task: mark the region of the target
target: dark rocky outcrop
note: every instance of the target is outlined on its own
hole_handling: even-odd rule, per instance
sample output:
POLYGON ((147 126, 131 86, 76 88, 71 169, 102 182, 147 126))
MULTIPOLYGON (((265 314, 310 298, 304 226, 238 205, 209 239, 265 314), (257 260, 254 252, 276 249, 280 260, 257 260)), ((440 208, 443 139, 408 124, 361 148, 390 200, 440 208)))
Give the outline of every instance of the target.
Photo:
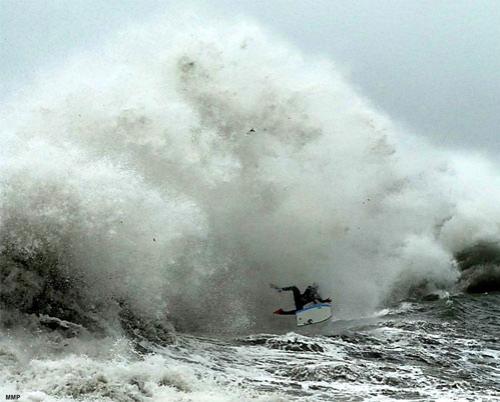
POLYGON ((459 252, 454 255, 459 268, 462 272, 459 284, 460 288, 467 292, 474 293, 479 293, 496 291, 500 291, 500 244, 497 242, 480 242, 459 252))

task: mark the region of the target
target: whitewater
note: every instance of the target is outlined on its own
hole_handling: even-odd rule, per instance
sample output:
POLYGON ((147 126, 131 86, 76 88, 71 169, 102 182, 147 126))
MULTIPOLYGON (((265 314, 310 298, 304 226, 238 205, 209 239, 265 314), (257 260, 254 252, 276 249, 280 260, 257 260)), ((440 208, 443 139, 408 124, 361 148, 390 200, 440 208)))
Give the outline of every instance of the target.
POLYGON ((479 154, 440 149, 398 124, 355 90, 332 60, 304 54, 254 22, 187 14, 168 15, 150 23, 126 27, 97 48, 79 52, 58 65, 38 72, 36 80, 0 104, 0 391, 27 401, 219 401, 496 400, 500 397, 499 332, 500 244, 500 177, 498 166, 479 154), (297 331, 292 318, 273 316, 272 310, 291 307, 291 299, 268 288, 270 283, 303 287, 317 281, 324 296, 334 299, 334 321, 297 331))

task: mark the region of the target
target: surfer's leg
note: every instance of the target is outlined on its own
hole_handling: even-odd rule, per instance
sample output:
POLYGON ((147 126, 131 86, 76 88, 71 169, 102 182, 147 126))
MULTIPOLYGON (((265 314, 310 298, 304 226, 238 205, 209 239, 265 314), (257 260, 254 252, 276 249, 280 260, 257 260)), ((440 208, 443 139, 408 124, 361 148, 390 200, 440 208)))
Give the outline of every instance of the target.
POLYGON ((303 304, 300 290, 295 286, 289 286, 291 287, 286 287, 282 288, 282 290, 287 291, 291 291, 293 292, 294 302, 297 310, 299 310, 303 308, 303 304))

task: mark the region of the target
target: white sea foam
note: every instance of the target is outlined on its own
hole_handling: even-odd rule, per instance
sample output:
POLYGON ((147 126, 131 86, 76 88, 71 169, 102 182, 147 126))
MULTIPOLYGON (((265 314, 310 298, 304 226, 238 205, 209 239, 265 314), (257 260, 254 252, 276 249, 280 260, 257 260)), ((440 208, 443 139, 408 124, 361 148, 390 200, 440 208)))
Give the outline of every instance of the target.
POLYGON ((5 244, 23 255, 53 255, 91 303, 105 305, 109 300, 124 299, 145 317, 156 317, 168 310, 174 323, 185 330, 226 331, 270 327, 269 305, 280 302, 267 286, 268 282, 303 285, 312 281, 321 282, 323 293, 333 296, 340 315, 369 314, 397 288, 403 291, 424 280, 438 287, 452 286, 458 275, 452 261, 455 252, 480 240, 495 240, 499 238, 498 177, 495 168, 480 156, 465 156, 436 149, 399 128, 350 87, 331 61, 307 58, 254 24, 172 14, 159 22, 124 30, 101 49, 82 53, 55 70, 41 72, 37 83, 4 108, 0 153, 0 231, 5 244))

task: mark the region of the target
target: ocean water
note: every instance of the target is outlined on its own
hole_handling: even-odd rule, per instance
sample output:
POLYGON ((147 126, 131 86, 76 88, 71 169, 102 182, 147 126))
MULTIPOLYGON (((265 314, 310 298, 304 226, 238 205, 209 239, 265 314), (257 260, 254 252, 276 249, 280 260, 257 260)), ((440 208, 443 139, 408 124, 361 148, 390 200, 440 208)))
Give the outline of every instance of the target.
POLYGON ((97 48, 78 53, 51 69, 40 70, 34 83, 2 102, 0 138, 0 391, 30 401, 83 401, 494 400, 499 399, 499 354, 500 224, 500 179, 497 166, 479 154, 438 149, 397 124, 351 87, 332 60, 305 55, 256 24, 186 13, 169 15, 150 23, 126 28, 97 48), (333 321, 297 330, 291 317, 273 316, 272 310, 291 307, 291 295, 274 293, 268 283, 303 286, 318 281, 323 296, 334 298, 333 321))
POLYGON ((144 341, 135 343, 126 338, 82 339, 68 339, 49 333, 37 339, 37 345, 24 345, 24 359, 19 357, 21 346, 27 337, 18 331, 5 331, 2 343, 2 385, 5 393, 20 394, 24 400, 161 401, 303 401, 383 401, 400 400, 423 401, 492 401, 500 399, 499 293, 475 295, 459 295, 429 302, 406 302, 393 309, 386 309, 371 317, 331 322, 299 331, 284 333, 261 333, 242 336, 203 336, 199 334, 178 334, 174 343, 166 346, 144 341))

